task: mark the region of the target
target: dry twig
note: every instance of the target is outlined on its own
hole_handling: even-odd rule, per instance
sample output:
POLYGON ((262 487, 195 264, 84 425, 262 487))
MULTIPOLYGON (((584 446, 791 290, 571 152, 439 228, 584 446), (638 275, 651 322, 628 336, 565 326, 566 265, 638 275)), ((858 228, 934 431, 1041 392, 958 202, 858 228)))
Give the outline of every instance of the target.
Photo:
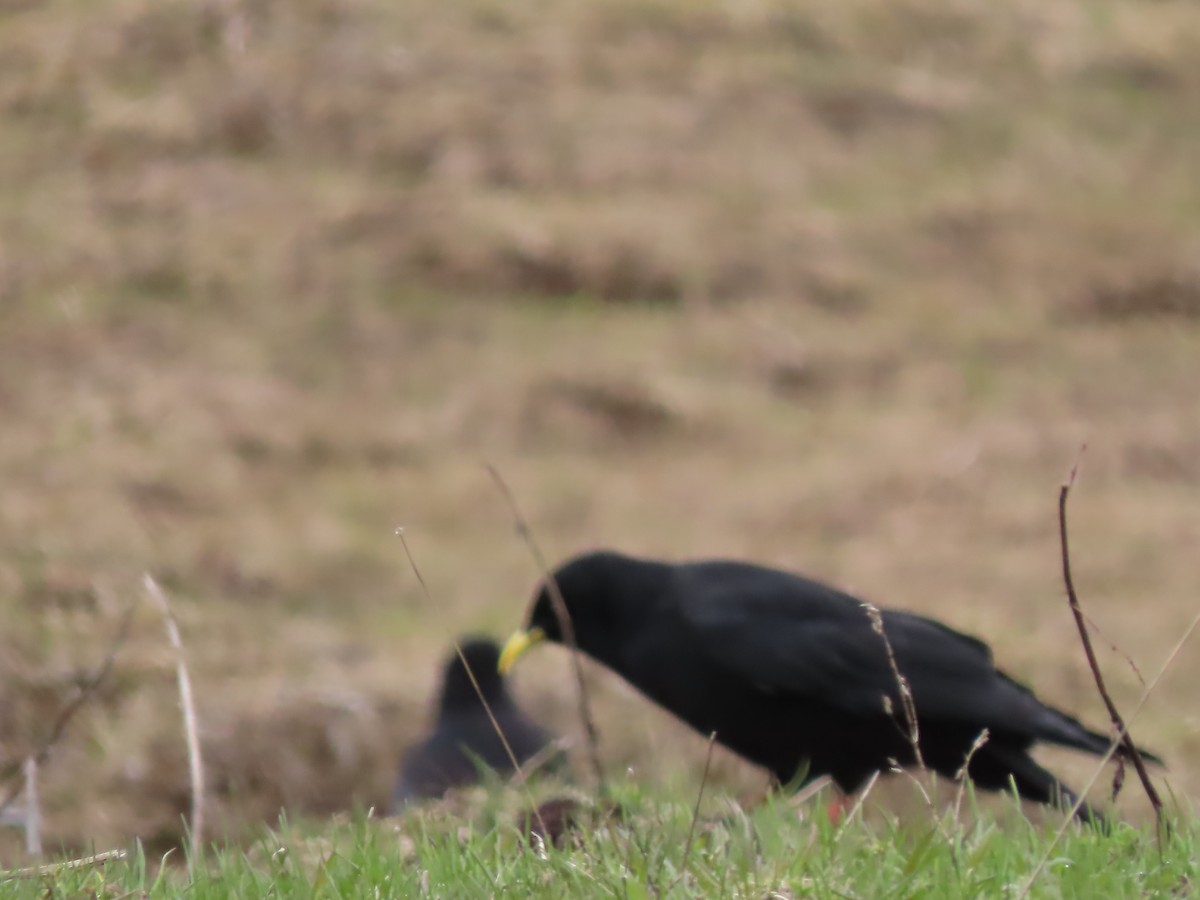
POLYGON ((856 817, 860 815, 865 804, 870 794, 881 776, 881 771, 875 771, 870 777, 866 784, 860 792, 853 806, 850 811, 845 817, 842 824, 843 829, 849 825, 856 817))
POLYGON ((489 463, 486 468, 506 500, 514 519, 516 531, 529 548, 547 586, 559 625, 570 652, 577 689, 579 714, 584 725, 590 761, 596 781, 598 794, 602 799, 607 794, 603 768, 599 753, 599 736, 591 710, 589 697, 583 673, 580 654, 572 622, 560 590, 535 539, 531 529, 521 511, 511 490, 498 470, 489 463))
POLYGON ((510 785, 518 785, 526 781, 537 772, 550 763, 568 752, 574 743, 574 739, 568 736, 557 738, 549 743, 528 759, 520 770, 514 772, 513 776, 509 780, 510 785))
MULTIPOLYGON (((526 776, 520 763, 482 690, 457 638, 454 639, 453 647, 466 672, 474 690, 483 707, 491 725, 499 738, 514 770, 514 782, 524 787, 530 804, 544 831, 547 825, 542 819, 541 812, 526 783, 526 776)), ((405 537, 403 527, 399 527, 394 531, 400 540, 410 565, 429 606, 435 606, 430 590, 421 573, 405 537)))
MULTIPOLYGON (((895 770, 897 774, 909 779, 915 787, 922 798, 928 810, 935 829, 946 843, 952 865, 956 872, 960 872, 960 865, 958 849, 953 837, 947 829, 942 816, 939 815, 934 798, 918 777, 907 768, 901 768, 897 766, 895 770)), ((936 796, 936 773, 933 773, 933 789, 936 796)))
MULTIPOLYGON (((821 775, 791 794, 787 799, 788 805, 798 810, 822 791, 834 784, 832 777, 827 775, 821 775)), ((835 787, 835 791, 840 789, 835 787)))
POLYGON ((42 856, 41 828, 41 811, 38 790, 38 763, 36 758, 32 756, 26 759, 24 766, 25 798, 24 823, 27 855, 34 860, 42 856))
POLYGON ((1144 688, 1147 683, 1136 663, 1130 655, 1118 647, 1115 642, 1111 640, 1091 617, 1084 613, 1084 619, 1091 633, 1101 638, 1110 651, 1123 659, 1133 673, 1140 685, 1144 688))
MULTIPOLYGON (((1106 765, 1122 744, 1119 736, 1113 738, 1106 752, 1101 758, 1092 776, 1083 787, 1061 826, 1017 895, 1016 900, 1024 900, 1031 890, 1033 885, 1048 862, 1061 839, 1073 822, 1087 795, 1103 772, 1106 765)), ((1197 614, 1167 657, 1159 671, 1146 687, 1130 715, 1128 721, 1135 721, 1150 696, 1200 624, 1200 614, 1197 614)))
MULTIPOLYGON (((1154 810, 1161 843, 1163 820, 1162 802, 1150 779, 1143 759, 1106 687, 1090 638, 1071 573, 1066 512, 1068 496, 1076 477, 1078 464, 1072 466, 1067 482, 1060 486, 1058 508, 1059 528, 1063 577, 1069 603, 1091 671, 1099 693, 1106 707, 1125 756, 1131 759, 1151 805, 1154 810)), ((1114 783, 1114 794, 1118 787, 1114 783)))
POLYGON ((127 851, 123 849, 115 849, 86 857, 7 871, 0 874, 0 880, 7 881, 23 878, 51 876, 63 871, 98 865, 111 861, 124 859, 127 855, 127 851))
POLYGON ((989 738, 989 730, 985 727, 975 739, 968 751, 960 768, 954 776, 958 784, 954 806, 954 819, 956 826, 959 825, 961 805, 966 788, 970 764, 975 755, 987 742, 989 738))
POLYGON ((699 816, 701 803, 710 773, 711 763, 717 734, 714 730, 709 737, 705 763, 693 810, 688 834, 683 850, 679 872, 662 894, 669 895, 674 887, 686 876, 690 853, 693 845, 699 816))
MULTIPOLYGON (((43 763, 62 737, 71 720, 96 692, 112 671, 118 654, 128 638, 137 604, 135 600, 128 608, 122 617, 105 658, 93 674, 79 682, 77 695, 62 707, 46 735, 34 751, 25 758, 32 759, 38 764, 43 763)), ((24 788, 23 776, 24 759, 6 766, 0 772, 0 783, 10 782, 9 787, 0 800, 0 813, 7 809, 24 788)))
POLYGON ((199 731, 191 684, 178 625, 171 611, 166 597, 154 579, 148 573, 143 575, 143 585, 163 616, 166 633, 176 656, 176 672, 185 732, 192 792, 192 804, 190 828, 191 860, 197 860, 203 851, 205 785, 199 737, 199 731))

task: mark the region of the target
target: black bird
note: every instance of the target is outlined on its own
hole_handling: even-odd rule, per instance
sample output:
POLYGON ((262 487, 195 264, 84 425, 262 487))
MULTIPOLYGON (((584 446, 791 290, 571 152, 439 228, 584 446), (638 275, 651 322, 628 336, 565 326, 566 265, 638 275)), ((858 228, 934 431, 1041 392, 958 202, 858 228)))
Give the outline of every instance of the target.
MULTIPOLYGON (((872 774, 917 763, 888 646, 910 687, 924 765, 950 778, 961 771, 973 743, 985 728, 989 737, 971 758, 967 772, 978 787, 996 790, 1015 789, 1021 797, 1046 804, 1073 804, 1076 796, 1030 757, 1029 750, 1037 741, 1105 754, 1111 739, 1038 700, 1031 691, 995 668, 989 646, 931 619, 903 611, 883 610, 880 617, 887 640, 875 629, 863 601, 825 585, 791 573, 742 562, 711 560, 673 564, 596 551, 567 561, 553 575, 569 613, 579 650, 616 672, 651 700, 746 759, 769 770, 781 784, 804 783, 826 774, 847 794, 858 790, 872 774)), ((565 643, 547 584, 541 584, 533 601, 525 630, 515 633, 502 652, 499 671, 506 673, 521 654, 541 639, 565 643)), ((1101 824, 1101 816, 1083 805, 1078 817, 1101 824)))
POLYGON ((399 809, 410 801, 441 796, 449 788, 478 781, 480 764, 502 774, 512 773, 513 765, 480 699, 482 694, 518 761, 524 764, 553 742, 553 736, 523 715, 514 702, 498 669, 500 650, 494 641, 484 638, 472 638, 461 641, 462 658, 453 650, 446 659, 436 721, 433 733, 406 752, 393 794, 393 808, 399 809), (464 658, 478 686, 478 692, 463 663, 464 658))

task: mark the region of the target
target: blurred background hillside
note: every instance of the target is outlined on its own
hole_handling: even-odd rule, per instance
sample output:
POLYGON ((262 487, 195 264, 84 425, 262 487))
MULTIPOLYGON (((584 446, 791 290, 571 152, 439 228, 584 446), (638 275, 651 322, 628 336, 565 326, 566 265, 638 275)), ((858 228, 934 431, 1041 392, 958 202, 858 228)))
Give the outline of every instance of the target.
MULTIPOLYGON (((146 571, 171 594, 192 667, 218 830, 236 837, 285 806, 294 818, 384 802, 400 747, 425 727, 435 670, 455 634, 515 628, 538 572, 483 464, 503 471, 551 559, 602 544, 659 556, 732 555, 803 570, 885 604, 927 611, 993 642, 1000 664, 1054 702, 1104 724, 1062 595, 1055 513, 1058 486, 1084 442, 1088 443, 1071 509, 1077 580, 1118 699, 1128 708, 1142 690, 1123 653, 1150 678, 1198 607, 1200 508, 1200 9, 1189 0, 852 0, 453 0, 0 0, 0 766, 21 759, 105 652, 146 571), (425 600, 394 533, 402 525, 435 600, 425 600)), ((138 834, 159 851, 179 839, 189 791, 171 653, 153 608, 143 602, 112 675, 42 768, 48 844, 105 846, 138 834)), ((652 783, 698 774, 706 744, 594 669, 605 761, 652 783)), ((1171 762, 1170 784, 1183 799, 1200 793, 1200 647, 1190 647, 1152 698, 1135 731, 1171 762)), ((564 654, 545 649, 518 672, 516 690, 548 725, 577 734, 564 654)), ((738 792, 756 790, 762 778, 722 755, 717 778, 738 792)), ((1069 782, 1091 773, 1090 763, 1053 756, 1069 782)), ((17 860, 18 834, 2 834, 3 863, 17 860)))

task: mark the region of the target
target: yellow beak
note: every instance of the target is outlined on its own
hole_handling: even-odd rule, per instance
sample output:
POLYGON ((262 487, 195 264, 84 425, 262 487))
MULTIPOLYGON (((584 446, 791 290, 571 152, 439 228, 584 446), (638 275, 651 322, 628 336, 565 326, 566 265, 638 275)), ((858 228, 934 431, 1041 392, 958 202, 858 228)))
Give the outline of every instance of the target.
POLYGON ((535 627, 527 631, 516 631, 508 640, 502 650, 498 664, 498 670, 501 675, 507 675, 518 659, 534 646, 545 639, 545 632, 540 628, 535 627))

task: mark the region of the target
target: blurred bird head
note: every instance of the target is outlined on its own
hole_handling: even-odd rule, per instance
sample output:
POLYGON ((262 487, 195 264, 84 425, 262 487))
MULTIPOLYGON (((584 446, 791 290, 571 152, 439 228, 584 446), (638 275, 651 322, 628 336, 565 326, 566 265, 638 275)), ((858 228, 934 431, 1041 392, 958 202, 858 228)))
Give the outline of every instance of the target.
POLYGON ((477 710, 480 706, 480 695, 491 706, 508 700, 503 678, 499 671, 501 652, 495 641, 487 637, 467 636, 460 639, 456 649, 451 650, 444 663, 443 683, 439 709, 442 714, 467 710, 477 710))

